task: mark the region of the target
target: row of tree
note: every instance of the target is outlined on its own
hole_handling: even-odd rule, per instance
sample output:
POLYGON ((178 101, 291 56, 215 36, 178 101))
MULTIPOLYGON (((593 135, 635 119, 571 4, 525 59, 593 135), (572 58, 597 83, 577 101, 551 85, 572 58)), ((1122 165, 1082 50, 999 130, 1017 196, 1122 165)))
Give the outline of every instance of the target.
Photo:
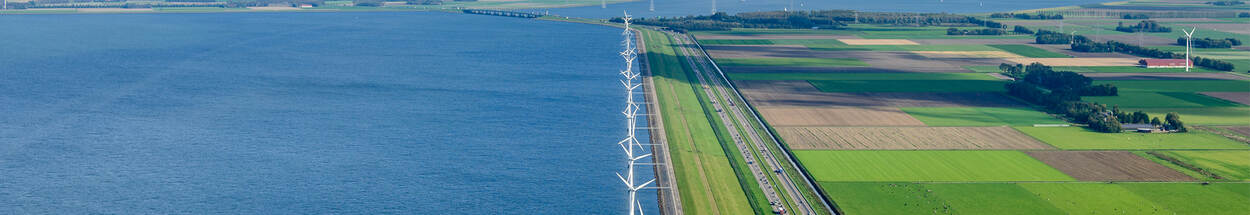
MULTIPOLYGON (((1243 44, 1239 39, 1233 38, 1218 39, 1208 38, 1200 38, 1198 39, 1194 39, 1191 41, 1193 46, 1199 48, 1230 48, 1234 46, 1239 46, 1243 44)), ((1184 46, 1186 43, 1186 37, 1177 37, 1177 45, 1184 46)))
POLYGON ((1112 107, 1112 112, 1120 122, 1118 123, 1127 124, 1149 124, 1155 127, 1170 131, 1183 132, 1188 132, 1180 118, 1179 114, 1172 112, 1167 113, 1164 120, 1161 120, 1157 117, 1152 118, 1146 113, 1142 111, 1138 111, 1131 113, 1121 111, 1118 107, 1112 107))
MULTIPOLYGON (((1036 35, 1036 43, 1041 44, 1058 44, 1071 43, 1070 47, 1073 51, 1084 52, 1117 52, 1142 57, 1166 59, 1183 59, 1185 54, 1145 47, 1115 41, 1099 42, 1094 41, 1084 36, 1063 33, 1039 29, 1036 35)), ((1234 65, 1228 62, 1215 59, 1199 57, 1196 56, 1191 58, 1193 65, 1221 71, 1231 71, 1235 69, 1234 65)))
POLYGON ((1020 34, 1034 34, 1035 32, 1028 28, 1024 26, 1023 26, 1018 25, 1014 26, 1013 32, 1020 34))
POLYGON ((1072 43, 1072 39, 1075 39, 1075 37, 1085 38, 1082 36, 1069 34, 1041 29, 1038 29, 1035 35, 1035 43, 1040 44, 1067 44, 1072 43))
MULTIPOLYGON (((677 30, 728 30, 732 28, 759 28, 802 29, 809 28, 830 29, 841 28, 848 23, 856 23, 898 25, 938 26, 983 26, 991 28, 1002 28, 1003 24, 992 21, 979 19, 967 16, 943 13, 904 13, 882 12, 860 12, 849 10, 823 10, 821 11, 787 11, 753 12, 740 13, 731 15, 723 12, 719 12, 711 15, 677 17, 673 18, 640 18, 634 19, 634 23, 648 25, 667 27, 677 30)), ((610 19, 613 22, 623 22, 619 17, 610 19)))
POLYGON ((1237 17, 1242 18, 1250 18, 1250 12, 1241 12, 1240 14, 1239 12, 1237 17))
POLYGON ((948 28, 947 31, 947 35, 1002 35, 1007 34, 1005 30, 992 28, 980 29, 972 29, 970 30, 966 29, 948 28))
POLYGON ((1051 20, 1064 19, 1063 15, 1059 14, 1055 14, 1049 15, 1039 13, 1035 14, 1019 13, 994 13, 989 16, 992 18, 1010 18, 1023 19, 1046 20, 1051 20))
POLYGON ((1131 33, 1140 32, 1170 32, 1173 30, 1171 28, 1162 26, 1153 20, 1144 20, 1134 25, 1125 26, 1123 22, 1119 22, 1115 30, 1118 31, 1131 33))
POLYGON ((1144 14, 1125 14, 1120 18, 1125 19, 1149 19, 1150 17, 1148 15, 1144 14))

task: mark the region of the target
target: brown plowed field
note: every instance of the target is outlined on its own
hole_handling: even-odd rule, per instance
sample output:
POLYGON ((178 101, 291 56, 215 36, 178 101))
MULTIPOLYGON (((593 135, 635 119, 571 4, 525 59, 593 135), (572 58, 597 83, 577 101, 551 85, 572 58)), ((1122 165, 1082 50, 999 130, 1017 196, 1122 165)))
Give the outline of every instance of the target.
POLYGON ((903 39, 837 39, 840 41, 848 45, 918 45, 918 43, 909 40, 903 39))
POLYGON ((1086 181, 1193 181, 1191 177, 1126 151, 1028 151, 1029 155, 1079 180, 1086 181))
POLYGON ((790 147, 797 150, 810 149, 818 150, 822 149, 845 150, 925 150, 948 149, 1052 149, 1052 147, 1033 138, 1008 127, 778 127, 777 131, 790 147))
POLYGON ((891 107, 821 108, 782 108, 760 107, 759 111, 772 126, 926 126, 922 122, 897 108, 891 107))
POLYGON ((750 102, 758 107, 872 107, 876 106, 895 107, 1018 107, 1022 105, 1000 93, 973 92, 939 93, 884 92, 880 93, 839 93, 821 92, 806 81, 781 81, 777 80, 763 81, 753 80, 751 81, 736 81, 738 87, 750 102))
POLYGON ((1218 98, 1239 103, 1244 104, 1250 105, 1250 92, 1202 92, 1201 94, 1218 98))
POLYGON ((1250 126, 1229 126, 1225 127, 1220 127, 1232 131, 1244 136, 1250 137, 1250 126))

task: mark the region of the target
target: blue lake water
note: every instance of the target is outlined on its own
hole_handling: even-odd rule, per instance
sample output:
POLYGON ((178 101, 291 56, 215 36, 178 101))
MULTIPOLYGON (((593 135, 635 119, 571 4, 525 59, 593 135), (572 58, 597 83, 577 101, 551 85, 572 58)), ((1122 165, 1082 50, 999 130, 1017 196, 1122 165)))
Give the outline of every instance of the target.
MULTIPOLYGON (((623 188, 613 173, 623 167, 622 153, 615 143, 625 133, 619 113, 624 95, 618 83, 620 29, 597 26, 500 17, 436 13, 377 13, 273 13, 54 15, 0 16, 0 123, 0 214, 320 214, 324 213, 489 214, 598 214, 619 212, 625 208, 623 188)), ((641 194, 643 203, 654 207, 654 192, 641 194)))
MULTIPOLYGON (((874 0, 870 1, 854 0, 715 0, 717 11, 730 13, 764 11, 780 11, 788 8, 794 10, 848 9, 866 11, 907 12, 933 12, 966 13, 1001 12, 1017 10, 1046 8, 1108 2, 1113 0, 942 0, 874 0)), ((712 14, 713 0, 654 0, 655 11, 649 11, 652 0, 639 0, 639 1, 608 5, 605 9, 599 5, 584 7, 529 10, 574 17, 608 18, 621 16, 624 10, 638 17, 669 17, 712 14)))

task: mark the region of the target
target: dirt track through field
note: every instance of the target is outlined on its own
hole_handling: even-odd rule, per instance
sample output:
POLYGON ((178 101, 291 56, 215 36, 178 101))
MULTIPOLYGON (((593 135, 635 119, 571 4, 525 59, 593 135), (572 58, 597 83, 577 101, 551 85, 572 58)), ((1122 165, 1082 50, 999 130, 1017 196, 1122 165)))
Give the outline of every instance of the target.
POLYGON ((1191 177, 1126 151, 1028 151, 1027 154, 1079 180, 1086 181, 1193 181, 1191 177))
POLYGON ((951 149, 1053 149, 1049 145, 1042 143, 1033 138, 1008 127, 778 127, 777 131, 793 149, 799 150, 808 149, 818 150, 822 149, 845 150, 928 150, 951 149))
POLYGON ((925 124, 897 108, 891 107, 857 107, 835 108, 779 108, 759 107, 759 111, 772 126, 925 126, 925 124))

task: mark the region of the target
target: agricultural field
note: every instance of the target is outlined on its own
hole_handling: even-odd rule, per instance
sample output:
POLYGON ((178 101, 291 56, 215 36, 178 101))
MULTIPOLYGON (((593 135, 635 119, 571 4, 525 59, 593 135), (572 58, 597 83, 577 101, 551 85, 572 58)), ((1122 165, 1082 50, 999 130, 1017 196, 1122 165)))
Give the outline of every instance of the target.
POLYGON ((900 109, 929 126, 1029 126, 1037 124, 1068 124, 1062 120, 1035 110, 1023 108, 1006 108, 984 107, 969 108, 961 107, 906 107, 900 109))
POLYGON ((924 126, 925 124, 897 108, 889 107, 865 108, 809 108, 787 107, 761 107, 757 109, 762 116, 770 120, 771 124, 775 126, 924 126))
POLYGON ((793 152, 818 182, 857 182, 878 181, 882 182, 953 181, 1070 181, 1076 180, 1022 152, 1014 151, 843 151, 821 150, 797 150, 793 152))
POLYGON ((717 60, 719 64, 727 66, 779 66, 802 67, 848 67, 867 66, 869 65, 857 59, 847 58, 722 58, 717 60))
POLYGON ((1113 134, 1094 132, 1078 127, 1014 127, 1018 130, 1053 146, 1067 150, 1109 150, 1113 149, 1130 150, 1157 149, 1250 149, 1250 145, 1240 143, 1212 133, 1194 130, 1186 133, 1153 134, 1131 133, 1117 133, 1113 134))
POLYGON ((779 127, 776 132, 794 149, 800 150, 819 149, 850 150, 939 150, 958 149, 981 150, 1030 149, 1054 149, 1049 146, 1008 127, 779 127))
POLYGON ((1233 150, 1229 151, 1170 151, 1158 152, 1174 158, 1180 161, 1197 167, 1229 180, 1246 181, 1250 181, 1250 151, 1240 150, 1233 150))
MULTIPOLYGON (((1250 144, 1229 136, 1250 125, 1250 76, 1241 71, 1250 68, 1250 52, 1245 49, 1195 49, 1196 55, 1232 62, 1238 69, 1233 73, 1198 67, 1187 73, 1184 68, 1143 68, 1137 64, 1143 57, 1120 53, 1075 52, 1066 44, 1035 44, 1031 35, 947 36, 944 27, 878 26, 852 23, 844 29, 825 30, 736 29, 732 31, 695 32, 715 59, 751 58, 756 59, 791 58, 857 59, 866 66, 807 66, 784 63, 772 66, 721 65, 742 93, 842 212, 849 214, 1239 214, 1250 209, 1250 184, 1237 184, 1250 180, 1250 144), (1186 133, 1097 133, 1043 111, 1043 107, 1006 95, 1004 85, 1012 79, 1001 74, 998 64, 1028 64, 1036 61, 1052 66, 1058 71, 1075 71, 1092 79, 1095 84, 1115 84, 1118 96, 1084 96, 1082 100, 1117 106, 1125 112, 1141 111, 1162 119, 1168 112, 1178 112, 1190 131, 1186 133), (1153 153, 1169 155, 1185 165, 1155 157, 1153 153), (1189 168, 1197 168, 1225 178, 1215 179, 1189 168)), ((1067 13, 1065 32, 1076 30, 1096 41, 1115 40, 1127 43, 1137 42, 1137 34, 1112 31, 1117 22, 1134 23, 1139 21, 1080 16, 1067 13)), ((1246 19, 1157 19, 1168 26, 1199 23, 1201 28, 1240 26, 1246 19)), ((1176 50, 1175 33, 1143 33, 1142 46, 1176 50)), ((991 19, 1008 25, 1023 25, 1033 29, 1058 30, 1057 20, 991 19)), ((1214 38, 1236 30, 1209 31, 1214 38)))
POLYGON ((1010 52, 1020 56, 1031 58, 1068 58, 1073 57, 1068 55, 1053 52, 1027 45, 1019 44, 994 44, 988 46, 1010 52))
POLYGON ((1184 174, 1127 151, 1028 151, 1029 155, 1081 181, 1190 181, 1195 180, 1184 174))

